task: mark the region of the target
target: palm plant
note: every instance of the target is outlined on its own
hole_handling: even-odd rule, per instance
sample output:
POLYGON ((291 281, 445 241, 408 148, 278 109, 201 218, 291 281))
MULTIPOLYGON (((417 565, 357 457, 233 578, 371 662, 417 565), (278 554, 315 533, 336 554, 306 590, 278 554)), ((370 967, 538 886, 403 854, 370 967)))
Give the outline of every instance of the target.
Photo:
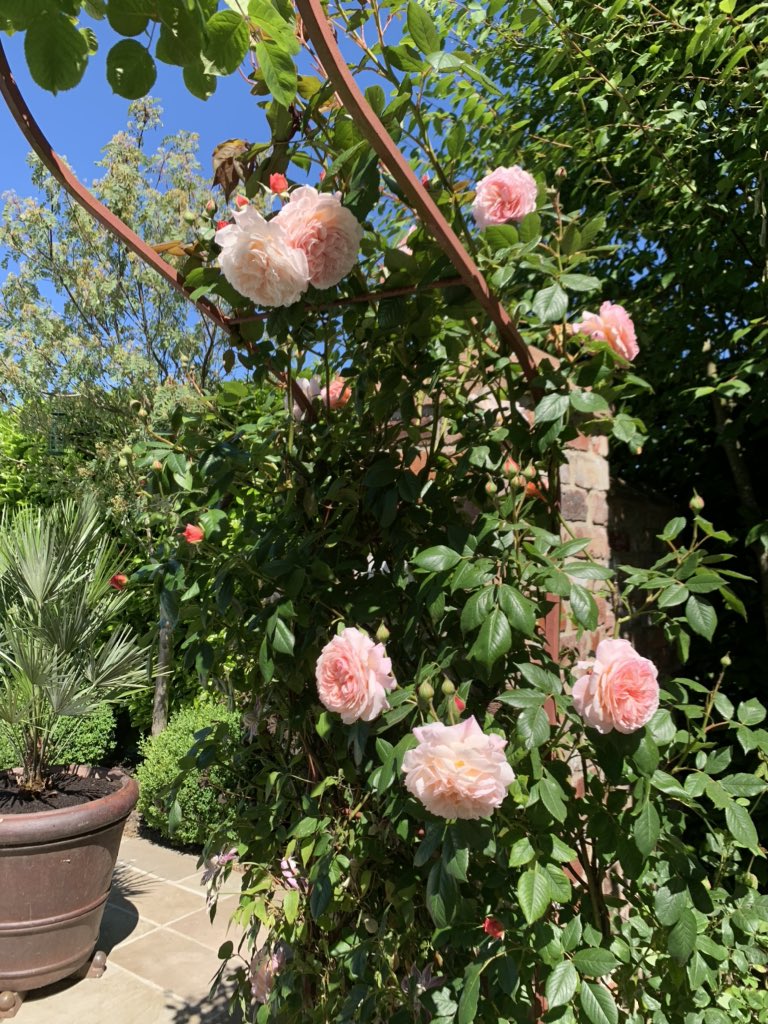
POLYGON ((50 786, 51 766, 57 764, 57 751, 83 718, 104 703, 116 700, 128 690, 143 684, 145 656, 129 626, 115 624, 128 596, 109 584, 116 570, 116 545, 106 536, 97 510, 92 503, 68 501, 49 509, 26 508, 0 518, 0 726, 17 754, 21 771, 20 788, 36 794, 50 786))

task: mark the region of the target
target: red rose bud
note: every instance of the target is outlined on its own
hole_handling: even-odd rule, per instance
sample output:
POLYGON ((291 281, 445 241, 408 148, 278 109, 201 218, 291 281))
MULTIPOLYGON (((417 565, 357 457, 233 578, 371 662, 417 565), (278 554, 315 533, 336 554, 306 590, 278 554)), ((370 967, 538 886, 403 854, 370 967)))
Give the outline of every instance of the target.
POLYGON ((425 187, 429 185, 430 181, 430 176, 426 173, 422 175, 421 180, 421 184, 425 187))
POLYGON ((204 531, 201 527, 193 524, 188 524, 183 531, 182 535, 188 544, 198 544, 202 542, 205 536, 204 531))
POLYGON ((320 171, 319 176, 319 181, 322 182, 325 180, 326 175, 326 171, 324 169, 320 171))
POLYGON ((500 922, 495 917, 486 917, 483 924, 483 931, 493 938, 500 939, 504 937, 504 929, 500 922))
POLYGON ((509 477, 518 472, 519 468, 519 465, 510 455, 505 461, 503 465, 503 471, 505 475, 509 477))
POLYGON ((497 485, 492 481, 488 480, 485 485, 485 492, 491 496, 497 493, 498 489, 497 485))
POLYGON ((230 222, 225 220, 219 220, 216 224, 217 230, 220 230, 229 226, 230 226, 230 222))
POLYGON ((239 208, 243 208, 250 205, 250 201, 245 196, 240 195, 236 196, 234 201, 236 206, 239 208))
POLYGON ((277 173, 270 175, 269 186, 273 193, 280 195, 288 191, 289 184, 287 178, 283 174, 277 173))
POLYGON ((116 590, 120 590, 124 589, 128 582, 128 578, 125 574, 117 573, 112 576, 109 581, 109 586, 116 590))
POLYGON ((211 214, 215 212, 217 207, 215 202, 212 198, 206 202, 205 209, 206 213, 211 214))
POLYGON ((458 695, 454 697, 454 703, 457 710, 462 714, 466 708, 465 703, 458 695))

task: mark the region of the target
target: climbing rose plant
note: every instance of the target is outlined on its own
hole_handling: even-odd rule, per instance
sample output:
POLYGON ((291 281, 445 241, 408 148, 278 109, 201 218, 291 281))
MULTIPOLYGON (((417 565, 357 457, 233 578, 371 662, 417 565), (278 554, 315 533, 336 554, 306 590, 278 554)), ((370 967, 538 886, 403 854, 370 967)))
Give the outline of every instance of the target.
MULTIPOLYGON (((470 251, 536 357, 531 381, 422 226, 336 97, 288 0, 142 6, 111 0, 105 14, 122 39, 107 55, 108 81, 123 96, 152 88, 155 58, 182 66, 187 87, 205 97, 244 61, 272 138, 223 143, 214 158, 223 196, 201 210, 184 278, 193 295, 223 303, 237 324, 228 361, 241 371, 196 413, 179 412, 173 438, 152 440, 136 457, 157 470, 146 482, 187 506, 173 556, 139 572, 162 579, 163 612, 179 630, 185 662, 242 707, 244 731, 234 766, 239 784, 223 796, 237 813, 237 850, 213 833, 209 843, 211 900, 226 890, 235 856, 244 872, 232 939, 221 948, 221 979, 233 979, 248 1020, 338 1022, 723 1024, 764 1020, 767 942, 764 852, 757 830, 767 785, 768 735, 760 702, 730 700, 727 657, 715 676, 686 671, 749 582, 729 569, 728 537, 705 518, 699 501, 662 530, 660 558, 649 568, 610 567, 590 557, 591 538, 573 536, 558 514, 559 479, 569 443, 609 435, 638 454, 646 428, 633 409, 647 389, 638 372, 656 340, 632 317, 633 301, 591 272, 608 246, 602 219, 565 208, 559 188, 569 168, 530 160, 508 141, 486 146, 499 92, 483 56, 483 32, 513 13, 504 1, 467 7, 467 24, 442 33, 442 3, 328 4, 335 28, 354 51, 369 101, 470 251), (658 666, 633 634, 639 619, 656 628, 658 666), (559 607, 572 640, 555 648, 545 631, 559 607)), ((8 27, 24 31, 32 74, 49 89, 76 85, 89 55, 72 17, 103 14, 102 4, 50 2, 29 8, 0 1, 8 27)), ((201 736, 188 762, 204 766, 224 756, 224 736, 213 730, 201 736)))

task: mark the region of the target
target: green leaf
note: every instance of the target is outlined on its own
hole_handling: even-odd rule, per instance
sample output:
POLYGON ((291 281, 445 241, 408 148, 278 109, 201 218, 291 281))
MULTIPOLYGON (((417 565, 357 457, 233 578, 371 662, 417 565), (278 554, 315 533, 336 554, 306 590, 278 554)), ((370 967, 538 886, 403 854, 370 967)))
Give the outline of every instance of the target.
POLYGON ((189 65, 183 68, 183 80, 189 92, 195 97, 204 101, 208 99, 215 92, 217 85, 217 77, 205 72, 202 63, 195 65, 189 65))
POLYGON ((290 655, 293 653, 295 641, 294 635, 286 623, 280 618, 275 618, 274 633, 272 639, 274 649, 279 653, 290 655))
POLYGON ((567 809, 564 800, 564 795, 560 786, 554 778, 548 775, 538 783, 538 791, 542 802, 553 817, 560 822, 564 821, 567 815, 567 809))
POLYGON ((435 20, 432 14, 424 9, 414 0, 410 0, 407 9, 407 24, 409 33, 413 41, 423 55, 432 54, 441 50, 441 38, 435 26, 435 20))
POLYGON ((633 834, 638 849, 644 856, 648 856, 656 846, 660 832, 660 821, 659 816, 653 804, 646 802, 635 820, 633 834))
POLYGON ((605 398, 593 391, 574 391, 570 393, 569 400, 572 407, 577 411, 583 413, 590 413, 605 412, 611 408, 605 398))
POLYGON ((460 624, 461 630, 465 634, 479 627, 493 607, 493 587, 483 587, 469 597, 461 613, 460 624))
POLYGON ((547 742, 550 735, 550 726, 548 716, 542 707, 528 707, 522 711, 518 718, 516 725, 517 731, 526 749, 533 749, 547 742))
POLYGON ((672 926, 678 921, 682 912, 689 904, 688 890, 682 889, 675 891, 671 888, 672 883, 668 883, 657 890, 654 896, 654 909, 659 923, 665 926, 672 926))
POLYGON ((497 608, 493 608, 488 617, 483 624, 479 634, 470 652, 471 656, 477 659, 480 663, 489 668, 510 649, 512 642, 510 625, 505 615, 497 608))
POLYGON ((668 522, 661 534, 657 535, 661 541, 673 541, 682 531, 686 525, 686 520, 682 517, 675 517, 668 522))
POLYGON ((691 595, 686 603, 685 612, 686 619, 692 630, 711 642, 717 623, 717 617, 714 609, 710 603, 702 598, 691 595))
POLYGON ((297 88, 297 76, 295 64, 291 56, 271 40, 257 42, 255 48, 256 58, 268 89, 276 101, 286 107, 291 106, 295 99, 297 88))
POLYGON ((721 784, 726 791, 731 795, 737 797, 750 797, 755 796, 765 791, 768 787, 768 783, 754 775, 743 773, 736 773, 736 774, 723 778, 721 784))
POLYGON ((688 960, 696 945, 697 927, 696 918, 692 910, 687 907, 682 910, 677 922, 670 932, 667 941, 667 948, 671 956, 679 962, 684 963, 688 960))
POLYGON ((550 904, 550 885, 549 874, 538 864, 523 873, 520 878, 517 885, 517 894, 520 907, 529 925, 533 924, 537 920, 544 914, 550 904))
POLYGON ((460 554, 443 545, 438 545, 421 552, 413 558, 413 563, 418 567, 432 572, 445 571, 454 568, 461 559, 460 554))
POLYGON ((533 310, 538 319, 546 323, 562 320, 566 316, 568 305, 568 295, 558 284, 555 283, 537 292, 533 301, 533 310))
POLYGON ((154 85, 157 75, 155 62, 144 46, 132 39, 125 39, 115 44, 108 53, 106 63, 107 80, 115 93, 127 99, 137 99, 146 95, 154 85))
POLYGON ((532 636, 535 632, 536 620, 536 607, 532 602, 517 590, 507 584, 502 584, 498 589, 498 603, 506 615, 512 627, 528 636, 532 636))
POLYGON ((600 985, 583 981, 580 993, 580 1002, 586 1016, 592 1024, 618 1024, 618 1010, 612 996, 609 991, 600 985))
POLYGON ((459 1002, 457 1024, 471 1024, 475 1019, 478 1004, 480 985, 480 977, 484 964, 470 964, 465 970, 461 996, 459 1002))
POLYGON ((757 698, 752 698, 739 704, 737 711, 738 720, 743 724, 749 726, 758 724, 764 720, 766 716, 766 709, 757 698))
POLYGON ((556 966, 547 979, 545 987, 545 995, 549 1008, 567 1005, 575 994, 579 978, 577 971, 571 962, 566 960, 556 966))
POLYGON ((597 290, 601 287, 601 280, 593 276, 575 273, 564 273, 559 278, 559 282, 562 287, 570 291, 581 292, 589 292, 597 290))
POLYGON ((521 242, 525 244, 531 243, 537 240, 541 235, 541 219, 538 213, 532 212, 524 217, 522 221, 518 224, 518 231, 521 242))
POLYGON ((25 55, 31 76, 38 85, 53 93, 70 89, 79 83, 85 71, 88 57, 88 46, 84 37, 67 17, 60 13, 54 13, 32 23, 26 34, 24 44, 25 55))
POLYGON ((120 35, 130 37, 139 35, 145 31, 149 22, 149 13, 147 0, 108 0, 106 12, 109 25, 120 35))
POLYGON ((226 75, 235 72, 244 60, 249 48, 249 30, 246 21, 233 11, 219 11, 209 18, 206 24, 207 43, 203 52, 204 56, 221 74, 226 75))
POLYGON ((573 962, 580 974, 595 977, 600 977, 609 974, 619 966, 619 960, 608 950, 600 948, 585 948, 574 953, 573 962))
POLYGON ((516 867, 521 866, 529 862, 535 856, 535 850, 527 837, 523 837, 515 842, 510 850, 508 863, 510 867, 516 867))
POLYGON ((596 628, 598 619, 598 608, 592 594, 585 588, 573 583, 570 593, 570 604, 573 615, 577 622, 585 628, 591 630, 596 628))
POLYGON ((736 803, 731 803, 725 809, 725 814, 727 827, 737 845, 758 852, 758 839, 756 829, 747 809, 736 803))
POLYGON ((544 396, 535 409, 535 422, 538 424, 553 421, 565 415, 569 406, 569 400, 567 395, 563 395, 552 393, 544 396))
POLYGON ((285 916, 286 920, 289 925, 293 924, 297 917, 300 898, 300 894, 298 890, 292 889, 288 889, 284 894, 282 905, 283 912, 285 916))

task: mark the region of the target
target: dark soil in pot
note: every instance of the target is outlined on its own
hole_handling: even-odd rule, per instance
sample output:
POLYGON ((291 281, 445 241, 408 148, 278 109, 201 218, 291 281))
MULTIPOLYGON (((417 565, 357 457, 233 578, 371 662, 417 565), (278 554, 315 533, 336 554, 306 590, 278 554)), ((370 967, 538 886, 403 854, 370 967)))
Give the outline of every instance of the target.
POLYGON ((49 777, 47 789, 38 793, 32 793, 19 787, 18 772, 12 770, 0 772, 0 816, 15 814, 31 814, 85 804, 114 792, 120 787, 120 782, 108 776, 107 771, 93 770, 89 776, 74 773, 67 768, 54 769, 49 777))

